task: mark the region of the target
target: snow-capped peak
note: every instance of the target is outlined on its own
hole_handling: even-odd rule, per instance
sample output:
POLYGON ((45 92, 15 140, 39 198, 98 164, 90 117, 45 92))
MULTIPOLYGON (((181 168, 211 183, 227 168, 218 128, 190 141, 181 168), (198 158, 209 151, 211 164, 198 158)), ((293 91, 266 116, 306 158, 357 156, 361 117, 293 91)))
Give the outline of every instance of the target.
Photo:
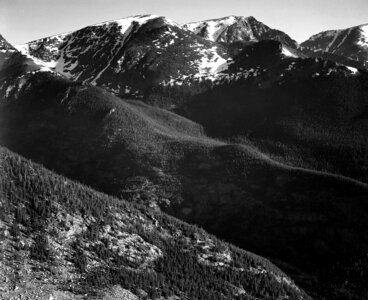
POLYGON ((233 15, 218 19, 214 19, 197 22, 188 23, 183 26, 184 29, 191 31, 201 37, 216 42, 231 43, 240 41, 243 42, 256 42, 269 39, 276 40, 289 47, 296 49, 297 45, 296 41, 292 40, 288 35, 281 31, 273 29, 259 21, 252 16, 244 17, 246 16, 236 16, 233 15))
POLYGON ((102 26, 107 25, 113 23, 117 23, 122 28, 121 30, 123 34, 124 34, 127 29, 134 23, 140 24, 138 25, 141 26, 147 23, 148 21, 161 18, 166 24, 174 26, 179 26, 175 22, 165 17, 160 16, 156 15, 152 15, 148 14, 149 15, 139 15, 127 17, 120 19, 112 20, 99 23, 92 25, 89 27, 102 26))
MULTIPOLYGON (((209 40, 214 41, 218 41, 225 38, 222 36, 229 27, 237 23, 242 21, 246 23, 251 20, 256 20, 252 17, 236 16, 233 15, 218 19, 213 19, 202 21, 196 22, 192 22, 184 25, 184 28, 188 29, 196 34, 201 35, 209 40)), ((252 40, 254 37, 252 34, 252 40)))
MULTIPOLYGON (((121 49, 131 34, 138 31, 140 27, 152 20, 160 19, 165 24, 177 27, 176 23, 166 18, 155 15, 137 15, 93 24, 76 31, 50 36, 49 37, 33 41, 29 43, 16 46, 17 50, 31 58, 37 63, 42 66, 56 71, 69 78, 78 79, 81 71, 77 74, 71 75, 72 71, 78 67, 77 57, 90 51, 95 47, 101 46, 109 40, 108 35, 104 36, 104 32, 109 32, 113 33, 112 28, 117 26, 121 33, 112 45, 114 49, 109 49, 115 53, 121 49), (103 31, 98 30, 100 27, 104 27, 103 31), (77 47, 73 46, 78 43, 77 47), (85 46, 85 49, 80 48, 85 46)), ((95 80, 99 78, 98 75, 95 80)))

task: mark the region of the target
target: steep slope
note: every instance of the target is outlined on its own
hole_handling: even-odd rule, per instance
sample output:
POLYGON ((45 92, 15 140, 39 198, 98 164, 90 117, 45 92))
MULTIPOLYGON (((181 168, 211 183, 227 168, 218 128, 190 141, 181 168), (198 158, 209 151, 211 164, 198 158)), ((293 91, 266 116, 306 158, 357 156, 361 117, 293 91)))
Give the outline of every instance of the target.
POLYGON ((333 30, 322 32, 313 36, 301 44, 301 46, 305 52, 314 52, 323 54, 325 52, 339 56, 358 62, 364 67, 368 67, 368 24, 353 27, 341 30, 333 30))
POLYGON ((151 15, 142 15, 96 24, 70 33, 58 35, 28 43, 17 47, 21 52, 39 60, 46 66, 71 79, 105 87, 116 94, 133 96, 138 98, 143 96, 146 89, 172 76, 195 74, 212 74, 226 69, 228 56, 222 46, 203 39, 165 18, 151 15))
POLYGON ((303 167, 329 171, 368 182, 367 172, 368 166, 365 158, 368 153, 368 147, 365 137, 367 133, 367 90, 368 82, 367 73, 318 58, 308 59, 297 58, 283 55, 281 45, 273 41, 263 41, 242 49, 234 58, 234 62, 225 73, 213 80, 206 78, 179 78, 167 82, 152 91, 144 101, 167 108, 175 104, 174 111, 204 126, 206 132, 212 136, 240 141, 242 136, 273 156, 289 164, 303 167))
POLYGON ((289 278, 267 260, 220 241, 199 229, 159 213, 112 198, 50 172, 38 165, 24 159, 0 147, 0 194, 1 204, 0 221, 1 257, 0 261, 1 299, 14 299, 18 297, 34 299, 209 299, 248 299, 252 298, 273 299, 310 299, 289 278))
POLYGON ((10 94, 0 105, 1 144, 66 176, 87 184, 99 190, 157 209, 164 210, 183 219, 196 223, 243 248, 254 250, 271 258, 291 272, 302 286, 319 296, 342 297, 350 294, 361 300, 366 290, 364 286, 365 273, 360 273, 359 267, 351 271, 356 263, 365 261, 363 253, 367 248, 368 241, 365 230, 367 217, 366 200, 368 196, 367 185, 350 179, 326 173, 291 167, 278 163, 248 143, 241 145, 229 144, 206 137, 201 126, 189 120, 169 112, 135 101, 125 101, 99 88, 84 86, 48 72, 28 73, 26 88, 15 94, 10 94))
POLYGON ((240 41, 245 42, 256 42, 262 40, 269 39, 278 41, 285 45, 294 49, 297 48, 297 43, 288 36, 288 35, 281 31, 273 29, 255 19, 254 17, 232 16, 222 18, 196 22, 185 24, 183 27, 204 38, 217 42, 231 43, 240 41))

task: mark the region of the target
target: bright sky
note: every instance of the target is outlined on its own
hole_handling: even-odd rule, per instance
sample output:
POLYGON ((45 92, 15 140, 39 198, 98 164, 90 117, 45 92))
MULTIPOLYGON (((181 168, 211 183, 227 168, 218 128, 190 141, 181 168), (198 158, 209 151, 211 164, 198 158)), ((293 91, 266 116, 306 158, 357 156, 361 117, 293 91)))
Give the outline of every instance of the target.
POLYGON ((228 15, 253 16, 270 27, 284 31, 299 42, 303 41, 312 35, 324 30, 345 28, 357 25, 368 23, 368 0, 221 0, 88 0, 0 0, 0 32, 10 43, 17 44, 26 42, 51 35, 74 30, 99 22, 140 14, 155 14, 167 17, 179 23, 223 17, 228 15))

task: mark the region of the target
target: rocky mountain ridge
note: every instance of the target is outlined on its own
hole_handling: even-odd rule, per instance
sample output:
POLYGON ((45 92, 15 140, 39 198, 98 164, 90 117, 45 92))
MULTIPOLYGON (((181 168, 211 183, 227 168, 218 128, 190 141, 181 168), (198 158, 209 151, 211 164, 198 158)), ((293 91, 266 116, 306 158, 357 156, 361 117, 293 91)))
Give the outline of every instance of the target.
POLYGON ((286 34, 280 30, 272 29, 266 25, 252 17, 236 16, 229 16, 227 17, 203 21, 188 23, 183 26, 185 28, 204 38, 217 42, 230 43, 242 41, 243 42, 256 42, 267 39, 279 41, 286 46, 294 49, 298 46, 297 42, 293 40, 286 34))
POLYGON ((312 52, 316 52, 329 53, 349 59, 356 62, 360 62, 364 68, 368 66, 368 24, 357 26, 341 30, 331 30, 322 32, 314 35, 299 45, 303 48, 312 52))
POLYGON ((38 63, 42 64, 71 79, 94 85, 102 86, 119 95, 142 97, 146 89, 171 76, 191 74, 213 74, 226 69, 229 57, 220 45, 202 39, 189 31, 183 29, 177 24, 165 18, 151 15, 142 15, 93 25, 71 33, 54 36, 18 46, 17 49, 24 54, 36 59, 38 63))

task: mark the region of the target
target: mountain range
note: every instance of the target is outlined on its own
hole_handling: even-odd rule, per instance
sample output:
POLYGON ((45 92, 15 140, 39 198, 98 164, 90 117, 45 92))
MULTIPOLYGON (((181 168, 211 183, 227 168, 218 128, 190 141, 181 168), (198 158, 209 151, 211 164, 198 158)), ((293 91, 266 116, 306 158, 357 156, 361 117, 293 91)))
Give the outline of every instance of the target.
POLYGON ((0 275, 5 283, 0 286, 7 300, 26 292, 30 298, 81 299, 82 295, 104 299, 364 299, 368 293, 366 285, 368 192, 368 141, 368 73, 365 68, 368 60, 364 26, 318 34, 300 45, 285 33, 271 28, 252 17, 229 17, 181 25, 164 17, 149 15, 141 15, 92 25, 79 30, 13 46, 0 35, 0 143, 1 147, 0 190, 2 211, 0 215, 4 256, 0 275), (267 258, 263 258, 240 249, 249 250, 267 258), (189 225, 174 218, 205 228, 189 225))

